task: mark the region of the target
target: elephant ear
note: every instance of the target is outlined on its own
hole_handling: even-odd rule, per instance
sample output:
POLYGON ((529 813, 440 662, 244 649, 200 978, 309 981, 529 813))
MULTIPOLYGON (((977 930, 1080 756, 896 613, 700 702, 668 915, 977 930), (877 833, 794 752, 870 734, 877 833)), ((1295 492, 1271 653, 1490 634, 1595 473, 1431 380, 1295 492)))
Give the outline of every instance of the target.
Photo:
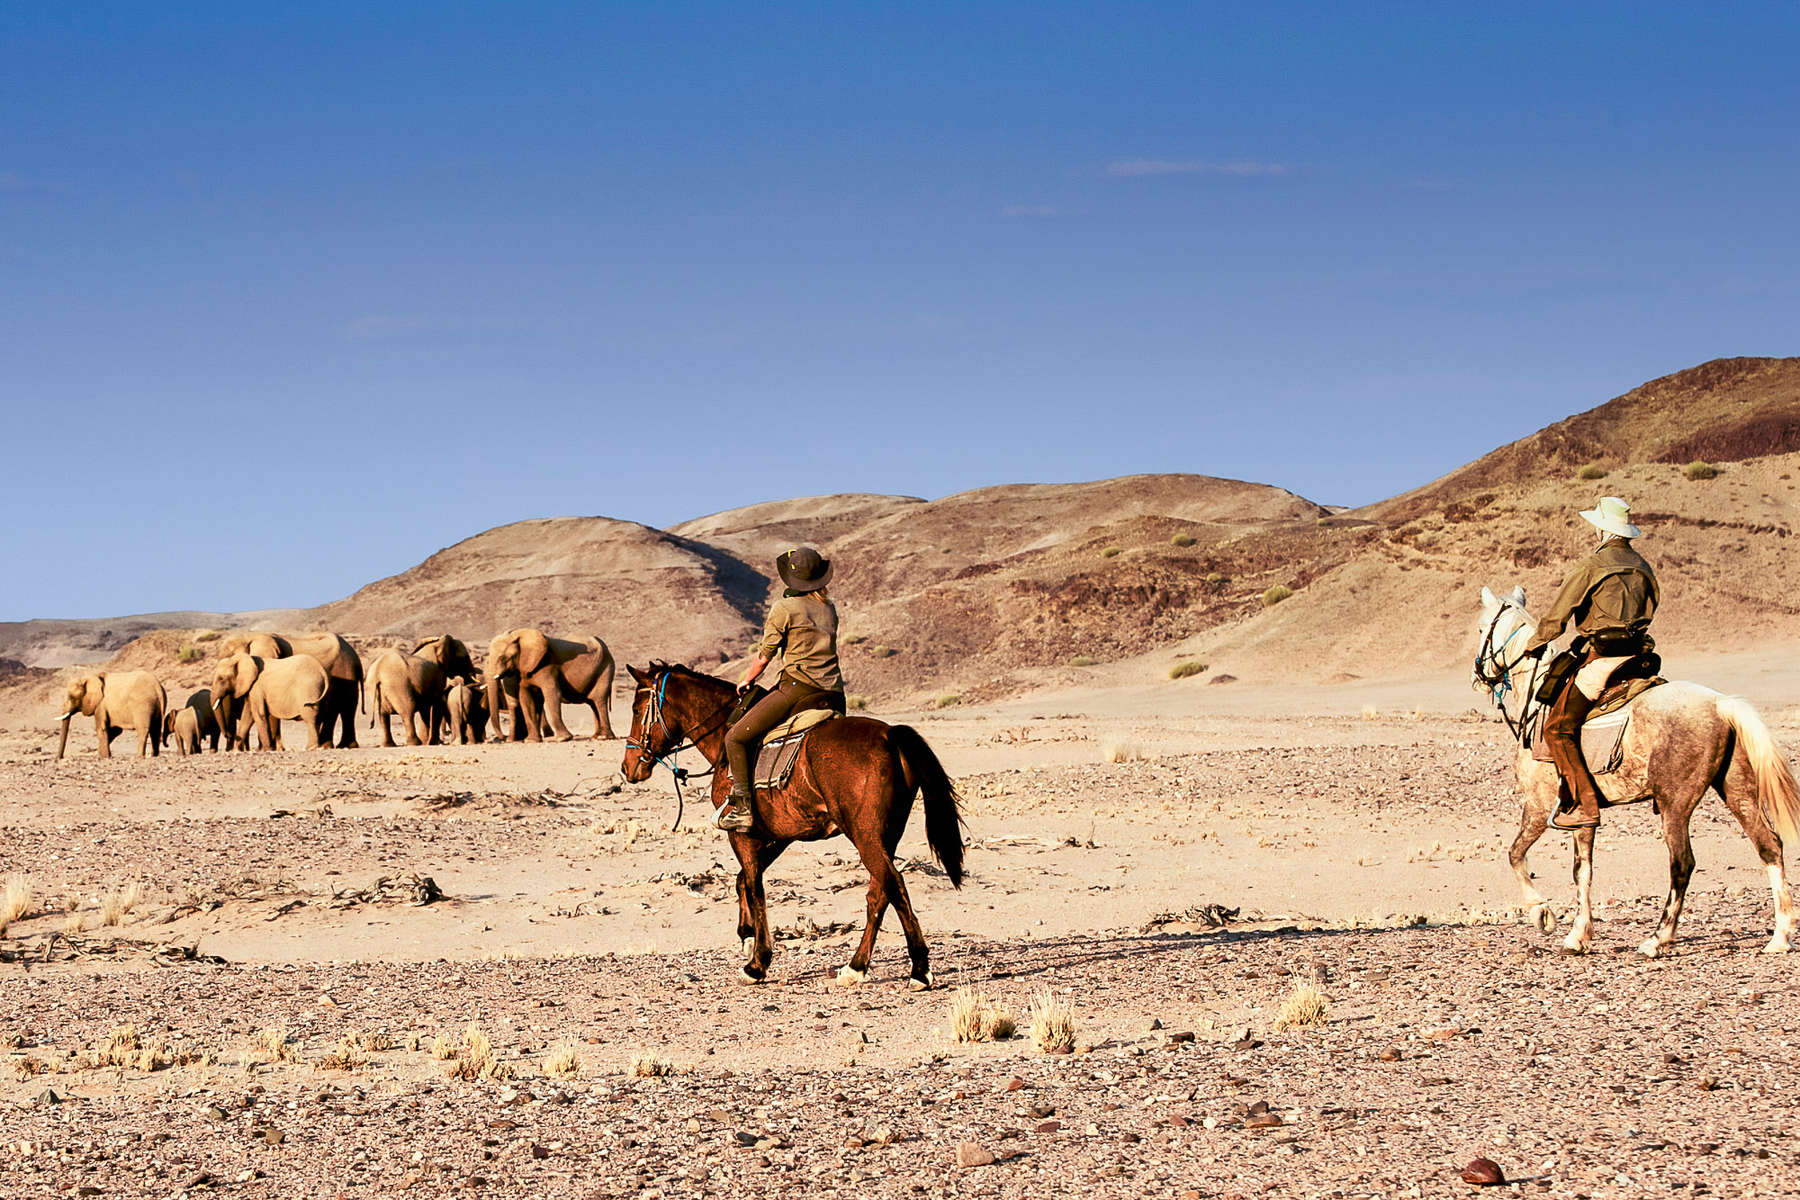
POLYGON ((539 670, 550 656, 548 638, 540 632, 533 629, 520 632, 516 639, 518 666, 521 676, 528 676, 539 670))

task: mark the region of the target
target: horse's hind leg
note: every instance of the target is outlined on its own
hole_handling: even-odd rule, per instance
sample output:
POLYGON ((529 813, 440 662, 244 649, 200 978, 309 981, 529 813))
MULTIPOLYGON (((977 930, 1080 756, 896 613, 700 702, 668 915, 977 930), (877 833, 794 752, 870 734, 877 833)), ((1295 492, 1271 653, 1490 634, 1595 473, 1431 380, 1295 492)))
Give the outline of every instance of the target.
POLYGON ((1715 785, 1755 848, 1768 876, 1775 912, 1775 927, 1770 941, 1764 948, 1764 953, 1787 953, 1792 947, 1792 935, 1795 919, 1795 903, 1784 872, 1784 850, 1779 836, 1770 825, 1762 809, 1756 779, 1747 757, 1740 748, 1731 757, 1729 764, 1715 785))
POLYGON ((1672 803, 1659 794, 1658 801, 1663 810, 1664 838, 1670 857, 1670 886, 1662 916, 1655 933, 1638 947, 1640 953, 1647 957, 1655 958, 1671 944, 1684 904, 1685 896, 1695 865, 1690 839, 1689 825, 1692 812, 1697 803, 1697 797, 1672 803))
POLYGON ((1574 839, 1575 847, 1573 876, 1576 888, 1576 914, 1571 930, 1562 943, 1564 950, 1571 953, 1585 953, 1589 947, 1592 931, 1591 889, 1593 870, 1593 848, 1596 830, 1590 827, 1576 831, 1574 839))

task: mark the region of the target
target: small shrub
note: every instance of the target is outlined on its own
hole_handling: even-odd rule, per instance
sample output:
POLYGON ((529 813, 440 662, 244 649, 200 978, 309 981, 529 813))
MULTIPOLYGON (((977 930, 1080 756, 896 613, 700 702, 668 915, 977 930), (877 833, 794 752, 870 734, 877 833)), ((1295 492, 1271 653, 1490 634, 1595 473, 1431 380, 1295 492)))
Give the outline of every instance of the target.
POLYGON ((1009 1039, 1016 1032, 1016 1022, 1010 1012, 996 1007, 988 996, 970 987, 959 987, 951 1000, 951 1027, 958 1042, 974 1042, 1009 1039))
POLYGON ((1102 747, 1103 760, 1109 763, 1118 763, 1141 760, 1146 757, 1141 747, 1132 742, 1108 742, 1102 747))
POLYGON ((195 635, 194 642, 203 643, 219 640, 222 636, 222 632, 217 630, 206 630, 195 635))
POLYGON ((1090 667, 1096 665, 1097 660, 1090 656, 1080 655, 1072 658, 1069 664, 1072 667, 1090 667))
POLYGON ((1208 664, 1194 659, 1180 661, 1172 665, 1168 671, 1168 677, 1172 680, 1176 680, 1189 677, 1203 673, 1208 669, 1208 664))
POLYGON ((1227 582, 1227 578, 1223 573, 1216 571, 1207 573, 1206 580, 1209 584, 1218 585, 1227 582))
MULTIPOLYGON (((66 936, 77 935, 85 931, 86 923, 86 914, 79 910, 66 914, 61 932, 66 936)), ((0 931, 3 931, 3 926, 0 926, 0 931)))
POLYGON ((298 1057, 298 1047, 291 1040, 288 1030, 284 1027, 266 1027, 252 1036, 253 1050, 267 1057, 269 1061, 296 1061, 298 1057))
POLYGON ((510 1077, 512 1073, 510 1066, 496 1057, 491 1041, 481 1029, 478 1022, 471 1022, 465 1033, 464 1043, 447 1070, 448 1077, 468 1081, 502 1080, 510 1077))
POLYGON ((7 875, 4 885, 0 890, 0 925, 9 924, 27 915, 31 909, 34 898, 34 889, 28 878, 19 872, 7 875))
POLYGON ((1184 533, 1177 533, 1170 538, 1170 545, 1177 547, 1186 547, 1194 545, 1196 540, 1192 535, 1184 533))
POLYGON ((1293 593, 1291 588, 1278 584, 1269 588, 1263 593, 1262 600, 1265 607, 1272 607, 1291 597, 1293 593))
POLYGON ((540 1064, 545 1075, 552 1078, 574 1078, 579 1076, 582 1064, 578 1049, 571 1043, 564 1042, 554 1046, 540 1064))
POLYGON ((1686 465, 1683 469, 1684 476, 1691 481, 1708 480, 1714 478, 1720 473, 1717 467, 1707 462, 1696 460, 1686 465))
POLYGON ((105 926, 116 926, 122 923, 124 917, 132 911, 142 899, 142 886, 140 881, 134 881, 122 887, 111 890, 102 898, 101 911, 102 921, 105 926))
POLYGON ((899 652, 893 648, 883 645, 877 645, 872 648, 871 653, 874 657, 881 658, 887 658, 895 655, 899 652))
POLYGON ((1070 1053, 1074 1047, 1075 1026, 1073 1009, 1067 1000, 1059 999, 1046 987, 1033 998, 1029 1012, 1029 1026, 1033 1044, 1040 1053, 1070 1053))
POLYGON ((867 635, 861 634, 848 634, 843 636, 839 639, 842 644, 847 645, 854 645, 859 644, 867 640, 867 635))
POLYGON ((1283 1000, 1274 1022, 1274 1028, 1278 1029, 1319 1027, 1325 1024, 1329 1010, 1325 997, 1309 983, 1299 981, 1283 1000))
POLYGON ((937 697, 933 705, 938 709, 943 709, 961 704, 961 698, 959 694, 944 694, 937 697))
POLYGON ((1597 463, 1591 463, 1581 467, 1576 473, 1579 479, 1592 481, 1605 478, 1608 474, 1607 469, 1597 463))
POLYGON ((648 1078, 667 1076, 674 1073, 673 1064, 649 1051, 641 1051, 633 1054, 630 1063, 630 1074, 635 1077, 648 1078))
POLYGON ((1121 547, 1114 545, 1109 545, 1102 550, 1102 556, 1106 558, 1114 557, 1122 553, 1121 547))
POLYGON ((858 693, 847 693, 846 698, 846 708, 852 711, 862 711, 868 709, 869 699, 866 695, 858 693))
POLYGON ((1006 1040, 1012 1038, 1016 1031, 1016 1020, 1009 1010, 994 1008, 988 1012, 984 1025, 984 1033, 988 1040, 1006 1040))
POLYGON ((192 644, 185 644, 177 650, 175 657, 178 663, 186 664, 198 661, 205 657, 205 652, 197 646, 192 644))
POLYGON ((439 1035, 434 1039, 431 1049, 432 1057, 439 1061, 451 1061, 457 1057, 457 1046, 453 1041, 443 1035, 439 1035))

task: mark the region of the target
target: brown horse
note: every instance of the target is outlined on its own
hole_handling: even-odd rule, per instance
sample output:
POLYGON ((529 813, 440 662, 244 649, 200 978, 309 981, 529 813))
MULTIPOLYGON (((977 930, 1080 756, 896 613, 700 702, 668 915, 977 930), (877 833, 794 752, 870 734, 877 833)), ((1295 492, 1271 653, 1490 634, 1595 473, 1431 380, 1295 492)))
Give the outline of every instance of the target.
MULTIPOLYGON (((928 845, 954 886, 961 887, 963 846, 958 794, 934 753, 915 730, 859 716, 828 720, 808 734, 789 781, 780 788, 756 793, 753 828, 728 835, 738 861, 739 934, 749 957, 740 974, 750 984, 764 981, 773 952, 762 874, 792 842, 818 840, 842 833, 851 840, 869 873, 866 924, 860 946, 836 979, 849 986, 865 980, 880 921, 889 904, 896 908, 907 939, 913 988, 931 987, 928 949, 893 856, 908 821, 916 792, 923 794, 928 845)), ((642 782, 683 747, 693 745, 715 769, 711 800, 716 810, 728 801, 728 777, 721 768, 726 728, 737 694, 730 682, 656 661, 646 672, 627 666, 636 684, 631 729, 621 770, 629 781, 642 782)))

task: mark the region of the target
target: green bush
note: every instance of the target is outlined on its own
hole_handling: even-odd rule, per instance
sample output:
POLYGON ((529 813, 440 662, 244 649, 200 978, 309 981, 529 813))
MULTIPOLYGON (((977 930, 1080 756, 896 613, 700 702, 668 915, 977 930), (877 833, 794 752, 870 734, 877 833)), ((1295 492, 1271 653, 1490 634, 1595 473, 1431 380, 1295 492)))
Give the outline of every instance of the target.
POLYGON ((1170 544, 1177 547, 1186 547, 1194 545, 1196 540, 1192 535, 1184 533, 1177 533, 1171 537, 1170 544))
POLYGON ((896 655, 898 651, 890 647, 883 645, 877 645, 872 648, 871 652, 874 657, 881 658, 887 658, 896 655))
POLYGON ((961 697, 957 694, 945 694, 937 697, 935 701, 935 707, 939 709, 943 709, 961 704, 961 697))
POLYGON ((1097 660, 1092 657, 1083 655, 1073 657, 1070 661, 1069 665, 1073 667, 1088 667, 1096 665, 1097 660))
POLYGON ((1208 669, 1208 664, 1192 659, 1177 662, 1168 669, 1168 677, 1172 680, 1176 680, 1189 677, 1203 673, 1208 669))
POLYGON ((1291 597, 1292 589, 1284 585, 1278 584, 1269 588, 1263 593, 1262 600, 1265 607, 1271 607, 1291 597))
POLYGON ((1227 577, 1219 571, 1212 571, 1206 577, 1206 581, 1211 584, 1221 584, 1227 581, 1227 577))
POLYGON ((204 657, 204 651, 197 646, 190 644, 185 644, 179 648, 176 654, 177 661, 184 664, 198 661, 204 657))
POLYGON ((867 709, 869 701, 867 695, 856 693, 847 693, 846 698, 846 707, 853 711, 862 711, 867 709))
POLYGON ((1577 477, 1583 480, 1597 480, 1605 478, 1608 474, 1607 469, 1599 464, 1592 463, 1582 466, 1577 472, 1577 477))
POLYGON ((1690 480, 1708 480, 1716 477, 1719 473, 1719 469, 1709 463, 1697 460, 1686 465, 1683 469, 1684 476, 1690 480))
POLYGON ((1103 557, 1110 558, 1118 555, 1122 552, 1120 547, 1116 545, 1109 545, 1103 549, 1102 553, 1103 557))

